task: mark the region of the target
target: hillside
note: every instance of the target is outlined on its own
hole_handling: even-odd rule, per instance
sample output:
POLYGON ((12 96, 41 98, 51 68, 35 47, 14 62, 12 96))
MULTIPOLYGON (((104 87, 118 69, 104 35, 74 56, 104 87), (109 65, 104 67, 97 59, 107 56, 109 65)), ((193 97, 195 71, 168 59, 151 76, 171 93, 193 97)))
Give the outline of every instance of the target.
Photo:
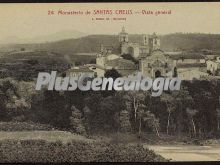
POLYGON ((15 43, 13 44, 30 43, 39 43, 52 42, 66 39, 73 38, 77 38, 89 35, 87 34, 79 31, 73 30, 67 30, 63 31, 60 31, 55 33, 44 35, 40 35, 36 37, 24 38, 22 37, 24 36, 13 36, 1 37, 0 40, 0 44, 15 43))
POLYGON ((161 46, 162 50, 170 51, 181 50, 197 50, 204 49, 215 50, 219 51, 220 49, 220 34, 208 34, 190 33, 186 34, 180 33, 174 33, 176 34, 171 34, 162 36, 161 39, 161 46))
MULTIPOLYGON (((0 51, 16 50, 22 48, 28 49, 43 50, 55 52, 63 54, 74 55, 74 53, 85 52, 92 53, 99 52, 100 48, 100 44, 108 45, 112 45, 117 53, 119 52, 119 43, 117 35, 91 35, 75 39, 71 39, 61 40, 56 42, 52 42, 39 44, 21 44, 5 45, 1 47, 0 51)), ((161 40, 161 49, 166 51, 187 50, 191 50, 208 49, 220 51, 220 34, 208 34, 190 33, 186 34, 180 33, 171 34, 165 35, 160 36, 161 40)), ((129 36, 129 40, 135 42, 141 39, 141 35, 134 34, 129 36)))

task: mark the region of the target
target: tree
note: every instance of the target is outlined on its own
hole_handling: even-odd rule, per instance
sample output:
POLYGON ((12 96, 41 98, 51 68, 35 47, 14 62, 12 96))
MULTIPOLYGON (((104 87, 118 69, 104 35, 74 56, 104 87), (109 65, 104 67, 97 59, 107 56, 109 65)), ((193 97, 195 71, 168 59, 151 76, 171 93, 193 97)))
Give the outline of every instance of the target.
POLYGON ((146 110, 146 106, 144 104, 140 104, 139 106, 138 113, 139 122, 138 131, 138 136, 141 137, 142 129, 142 122, 144 113, 146 110))
POLYGON ((89 107, 87 106, 86 106, 83 108, 84 118, 85 123, 84 121, 85 125, 84 123, 86 131, 89 135, 90 133, 90 129, 91 131, 90 125, 91 115, 91 111, 89 107))
POLYGON ((22 121, 31 119, 30 118, 32 105, 34 103, 35 99, 34 100, 32 99, 40 93, 42 92, 37 92, 35 89, 35 84, 32 82, 17 81, 13 79, 9 78, 7 78, 0 81, 0 88, 1 98, 0 105, 1 111, 5 113, 6 114, 1 114, 1 116, 7 117, 8 120, 22 121))
POLYGON ((129 114, 127 110, 122 110, 120 113, 119 117, 120 123, 120 130, 123 132, 130 132, 131 130, 131 125, 129 117, 129 114))
MULTIPOLYGON (((134 114, 134 118, 135 124, 137 120, 137 116, 138 110, 141 104, 143 104, 145 99, 145 93, 141 92, 131 91, 127 93, 128 95, 128 100, 131 101, 131 102, 133 106, 134 114)), ((143 108, 142 106, 141 108, 143 108)))
POLYGON ((71 127, 74 131, 75 132, 79 134, 86 135, 86 131, 84 126, 83 123, 83 118, 81 113, 74 105, 71 107, 72 113, 72 115, 70 117, 70 125, 71 127))
POLYGON ((106 71, 104 75, 104 77, 110 78, 109 77, 113 78, 113 80, 114 80, 119 77, 121 77, 121 75, 117 70, 113 68, 114 69, 108 70, 106 71))
POLYGON ((194 137, 196 137, 196 132, 197 134, 195 123, 193 118, 197 113, 198 111, 196 109, 192 109, 188 108, 186 110, 188 116, 191 121, 193 129, 194 137))
POLYGON ((130 60, 136 64, 138 64, 138 60, 137 60, 130 54, 125 54, 121 55, 121 57, 127 60, 130 60))
POLYGON ((174 67, 173 77, 178 77, 178 74, 177 69, 178 68, 174 67))
POLYGON ((113 96, 110 96, 103 98, 99 104, 99 112, 98 110, 99 120, 102 123, 100 123, 105 130, 108 131, 106 130, 112 131, 116 130, 118 131, 120 127, 120 113, 122 110, 123 109, 122 98, 117 95, 113 96))
POLYGON ((156 118, 154 114, 149 111, 145 111, 147 112, 144 112, 143 116, 143 120, 147 126, 148 126, 154 130, 155 130, 156 133, 158 137, 160 137, 159 130, 159 126, 160 122, 159 124, 159 119, 156 118))
POLYGON ((156 118, 154 114, 149 111, 151 108, 151 102, 152 102, 150 93, 145 91, 146 92, 138 91, 129 91, 124 94, 123 98, 125 102, 126 106, 130 112, 130 115, 132 115, 133 123, 131 123, 135 126, 133 126, 138 133, 138 136, 141 137, 142 131, 143 126, 146 126, 154 130, 159 137, 159 120, 157 119, 156 118))
POLYGON ((139 125, 138 132, 139 137, 141 137, 142 130, 143 124, 148 127, 155 131, 158 137, 160 137, 159 132, 159 121, 155 116, 155 115, 148 110, 148 107, 143 104, 140 104, 138 112, 139 125))
POLYGON ((182 131, 183 133, 185 122, 185 117, 183 117, 187 114, 185 114, 186 108, 188 105, 193 105, 194 100, 193 99, 189 92, 187 87, 183 86, 182 87, 180 91, 173 91, 172 94, 173 96, 171 97, 175 98, 174 101, 175 101, 176 111, 171 112, 174 113, 176 120, 177 127, 177 131, 178 135, 180 135, 182 131))
POLYGON ((14 96, 13 101, 7 103, 6 106, 9 111, 10 111, 10 115, 12 116, 12 120, 19 121, 24 121, 25 118, 24 113, 27 109, 30 109, 31 105, 26 100, 22 98, 20 99, 16 97, 15 98, 14 96))
POLYGON ((193 98, 194 106, 193 106, 198 112, 194 120, 197 124, 197 135, 206 137, 212 134, 216 131, 216 127, 213 127, 213 125, 217 125, 216 114, 216 108, 218 107, 219 103, 220 85, 220 81, 216 80, 210 80, 212 81, 206 80, 201 80, 199 81, 194 81, 190 83, 187 85, 190 92, 193 98))
POLYGON ((174 96, 173 98, 172 94, 163 94, 161 97, 161 101, 165 102, 166 106, 166 109, 168 113, 167 121, 167 125, 166 132, 168 136, 169 133, 170 122, 171 114, 174 110, 175 111, 176 106, 175 105, 176 102, 175 101, 174 96))
POLYGON ((44 90, 43 93, 43 99, 36 103, 32 106, 32 113, 34 113, 36 115, 32 118, 36 121, 43 122, 41 123, 46 123, 59 128, 68 128, 69 126, 70 121, 69 121, 71 114, 71 108, 70 108, 72 104, 70 105, 67 101, 65 97, 65 93, 64 92, 56 91, 52 91, 44 90))
POLYGON ((220 109, 218 108, 216 109, 217 115, 217 131, 220 131, 220 109))

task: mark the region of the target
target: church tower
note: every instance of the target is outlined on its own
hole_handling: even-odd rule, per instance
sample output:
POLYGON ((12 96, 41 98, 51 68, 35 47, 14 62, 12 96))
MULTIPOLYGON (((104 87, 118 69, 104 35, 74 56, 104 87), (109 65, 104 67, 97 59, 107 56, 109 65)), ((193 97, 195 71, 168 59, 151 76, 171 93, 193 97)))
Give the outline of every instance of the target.
POLYGON ((155 50, 160 49, 160 40, 158 36, 157 37, 156 33, 152 33, 154 34, 150 36, 148 40, 150 41, 148 41, 149 43, 149 49, 150 53, 155 50))
POLYGON ((128 34, 125 30, 124 26, 123 25, 122 30, 119 34, 119 42, 122 43, 128 42, 128 34))
POLYGON ((143 41, 143 45, 148 45, 148 36, 145 34, 143 34, 142 37, 143 41))

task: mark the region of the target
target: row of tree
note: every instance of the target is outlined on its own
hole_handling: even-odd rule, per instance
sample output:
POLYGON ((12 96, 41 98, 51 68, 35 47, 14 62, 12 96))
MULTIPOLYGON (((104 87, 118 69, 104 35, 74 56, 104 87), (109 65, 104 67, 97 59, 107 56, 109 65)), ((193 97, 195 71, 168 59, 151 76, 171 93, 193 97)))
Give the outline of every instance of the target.
POLYGON ((191 137, 215 137, 219 136, 220 126, 220 111, 219 107, 220 81, 202 81, 182 82, 182 90, 173 92, 165 92, 159 97, 151 97, 150 92, 142 91, 92 91, 85 92, 80 90, 63 92, 51 91, 35 91, 34 82, 29 82, 19 81, 8 78, 0 80, 0 119, 3 121, 33 121, 39 123, 45 123, 61 129, 66 129, 81 134, 93 134, 99 132, 133 132, 141 136, 142 132, 153 132, 159 137, 161 132, 171 135, 187 135, 191 137))

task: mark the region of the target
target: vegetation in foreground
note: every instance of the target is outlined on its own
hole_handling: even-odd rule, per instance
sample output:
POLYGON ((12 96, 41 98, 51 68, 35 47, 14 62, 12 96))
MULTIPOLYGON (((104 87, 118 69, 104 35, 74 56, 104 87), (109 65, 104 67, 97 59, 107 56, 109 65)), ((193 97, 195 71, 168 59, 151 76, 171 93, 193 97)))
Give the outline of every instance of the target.
POLYGON ((63 143, 60 141, 53 142, 49 142, 45 140, 4 140, 0 142, 0 159, 1 163, 4 162, 17 162, 15 163, 22 162, 136 162, 159 161, 167 161, 167 160, 156 154, 152 151, 148 149, 144 149, 142 145, 128 145, 121 143, 113 144, 102 142, 89 142, 73 140, 67 143, 63 143))
MULTIPOLYGON (((1 131, 13 131, 17 130, 21 131, 42 130, 52 130, 55 128, 59 130, 65 130, 86 136, 94 136, 100 133, 107 134, 111 134, 125 133, 138 135, 136 142, 145 138, 149 138, 149 132, 154 134, 158 139, 162 139, 164 133, 168 136, 179 137, 186 136, 190 139, 219 139, 220 121, 219 101, 220 85, 219 81, 199 81, 183 82, 181 91, 172 92, 170 91, 165 92, 159 97, 151 97, 150 93, 141 91, 118 92, 114 91, 105 91, 99 92, 89 91, 83 92, 78 90, 70 92, 44 91, 36 91, 34 82, 19 81, 11 78, 0 79, 0 93, 1 97, 0 104, 0 120, 5 122, 1 127, 1 131), (12 123, 27 123, 25 122, 41 123, 37 126, 17 125, 12 123)), ((135 146, 113 140, 107 143, 101 142, 71 142, 64 144, 60 142, 49 142, 30 138, 21 141, 16 139, 7 141, 3 140, 0 143, 0 157, 2 162, 64 162, 87 161, 157 161, 164 160, 160 156, 156 156, 152 151, 146 150, 141 146, 135 146), (38 144, 39 140, 43 144, 38 144)), ((117 77, 117 74, 112 75, 109 73, 113 78, 117 77)))

